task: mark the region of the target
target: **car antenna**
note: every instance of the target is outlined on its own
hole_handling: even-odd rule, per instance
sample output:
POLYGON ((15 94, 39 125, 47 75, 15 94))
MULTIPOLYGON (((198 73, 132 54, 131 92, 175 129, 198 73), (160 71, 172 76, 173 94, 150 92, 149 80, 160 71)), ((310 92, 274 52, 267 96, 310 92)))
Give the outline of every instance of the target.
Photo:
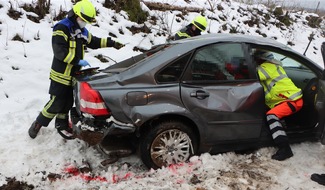
POLYGON ((314 34, 315 35, 313 31, 308 38, 309 40, 309 42, 303 54, 305 56, 306 53, 310 45, 310 44, 314 38, 314 34))

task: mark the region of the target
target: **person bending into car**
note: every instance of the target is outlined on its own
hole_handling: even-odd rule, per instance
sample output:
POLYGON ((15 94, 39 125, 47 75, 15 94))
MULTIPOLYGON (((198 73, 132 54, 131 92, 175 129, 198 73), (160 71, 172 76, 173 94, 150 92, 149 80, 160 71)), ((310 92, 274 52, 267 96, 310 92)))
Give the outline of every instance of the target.
POLYGON ((68 114, 73 105, 73 91, 72 82, 74 73, 83 67, 91 65, 87 61, 83 59, 84 55, 84 46, 94 49, 108 47, 112 47, 119 49, 125 45, 113 40, 109 37, 105 38, 99 38, 94 36, 85 28, 86 24, 93 22, 96 15, 96 11, 92 3, 88 0, 82 0, 75 4, 72 9, 68 13, 67 18, 63 19, 53 27, 52 40, 52 47, 54 55, 50 75, 50 85, 49 89, 50 99, 46 104, 36 119, 32 124, 28 131, 30 137, 34 139, 37 135, 42 126, 46 127, 55 116, 55 126, 60 134, 68 132, 71 134, 73 130, 69 127, 68 118, 68 114))
POLYGON ((272 154, 272 159, 281 161, 289 158, 293 156, 293 153, 290 147, 288 138, 285 132, 280 120, 285 117, 297 112, 302 108, 303 104, 302 94, 302 90, 296 86, 288 76, 282 67, 282 63, 274 58, 273 54, 267 51, 257 50, 254 55, 257 65, 258 63, 257 71, 260 81, 264 89, 265 97, 265 101, 266 105, 270 108, 266 114, 266 119, 268 124, 274 141, 278 148, 277 152, 273 156, 272 154))
POLYGON ((201 35, 201 32, 203 32, 206 30, 207 22, 206 18, 202 16, 198 16, 193 19, 193 20, 190 24, 183 28, 175 34, 174 39, 175 40, 176 40, 193 37, 193 36, 197 36, 201 35))

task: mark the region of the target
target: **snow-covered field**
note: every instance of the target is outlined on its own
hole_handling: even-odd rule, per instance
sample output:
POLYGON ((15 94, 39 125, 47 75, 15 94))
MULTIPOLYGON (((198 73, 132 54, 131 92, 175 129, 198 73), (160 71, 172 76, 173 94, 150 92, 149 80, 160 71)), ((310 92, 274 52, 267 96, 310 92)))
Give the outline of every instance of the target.
MULTIPOLYGON (((189 163, 176 165, 157 170, 147 170, 136 155, 124 158, 113 164, 104 167, 100 163, 106 158, 93 147, 89 147, 83 142, 77 140, 65 141, 56 131, 52 123, 46 128, 42 128, 38 137, 33 140, 28 136, 27 131, 29 127, 48 100, 49 73, 53 54, 51 44, 52 26, 58 21, 52 21, 53 16, 61 9, 68 11, 72 6, 71 1, 51 1, 51 13, 47 15, 38 24, 27 19, 27 15, 34 15, 19 7, 24 3, 32 3, 32 0, 0 0, 0 65, 0 121, 1 125, 0 140, 0 189, 7 189, 9 184, 18 189, 23 186, 27 189, 167 189, 211 190, 216 189, 269 189, 273 190, 321 189, 325 188, 310 180, 310 174, 315 173, 325 173, 325 147, 319 143, 313 143, 309 142, 292 145, 294 157, 282 162, 275 161, 269 158, 274 152, 275 148, 263 148, 247 154, 236 154, 232 152, 216 155, 205 154, 191 158, 189 163), (10 7, 22 13, 18 20, 11 19, 7 14, 10 7), (88 163, 92 172, 81 173, 79 169, 84 169, 84 163, 88 163), (25 42, 11 40, 17 33, 25 42)), ((264 33, 282 43, 294 42, 293 49, 303 53, 308 43, 308 38, 312 32, 315 36, 306 54, 310 58, 322 66, 322 58, 320 54, 320 45, 325 39, 320 29, 311 28, 306 25, 306 16, 311 15, 305 12, 291 13, 296 22, 288 28, 280 29, 273 25, 247 26, 244 21, 257 14, 257 9, 261 12, 266 12, 264 5, 257 5, 249 6, 231 1, 211 0, 212 4, 199 0, 184 1, 180 0, 146 0, 150 2, 170 3, 171 5, 207 8, 204 12, 208 17, 213 18, 208 20, 208 31, 212 33, 222 32, 227 33, 231 27, 237 27, 238 31, 250 35, 258 35, 257 31, 264 33), (239 7, 247 12, 247 16, 240 16, 239 7), (222 25, 227 25, 228 29, 223 32, 222 25), (217 5, 223 6, 223 10, 217 10, 217 5), (220 17, 227 18, 221 21, 220 17)), ((142 3, 143 8, 159 18, 157 25, 146 24, 152 29, 152 33, 145 35, 141 33, 133 34, 126 28, 136 24, 128 21, 125 12, 118 14, 113 10, 104 8, 102 4, 104 0, 92 1, 99 13, 96 19, 98 26, 87 26, 90 32, 97 36, 106 36, 110 33, 115 34, 120 42, 128 44, 120 50, 109 48, 88 51, 85 58, 92 66, 104 68, 115 62, 102 63, 94 56, 100 54, 108 56, 117 62, 137 53, 132 50, 135 46, 148 49, 153 45, 165 42, 167 36, 160 36, 156 35, 165 25, 172 35, 179 29, 189 23, 198 13, 191 12, 184 16, 185 20, 178 22, 174 20, 179 11, 160 12, 155 10, 150 10, 142 3), (118 31, 123 30, 123 35, 118 31)), ((274 17, 270 21, 278 22, 274 17)))

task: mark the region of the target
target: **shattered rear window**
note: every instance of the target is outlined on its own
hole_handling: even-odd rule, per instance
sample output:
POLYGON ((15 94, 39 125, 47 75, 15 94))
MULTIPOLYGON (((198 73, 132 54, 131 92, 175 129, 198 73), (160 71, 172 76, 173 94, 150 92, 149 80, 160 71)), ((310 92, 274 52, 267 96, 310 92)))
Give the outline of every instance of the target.
POLYGON ((113 73, 119 73, 129 69, 147 59, 152 56, 157 54, 157 55, 162 52, 167 48, 171 47, 173 45, 169 44, 161 44, 163 45, 159 45, 155 46, 149 50, 146 51, 138 55, 134 56, 131 57, 127 59, 112 65, 102 70, 102 72, 113 73))

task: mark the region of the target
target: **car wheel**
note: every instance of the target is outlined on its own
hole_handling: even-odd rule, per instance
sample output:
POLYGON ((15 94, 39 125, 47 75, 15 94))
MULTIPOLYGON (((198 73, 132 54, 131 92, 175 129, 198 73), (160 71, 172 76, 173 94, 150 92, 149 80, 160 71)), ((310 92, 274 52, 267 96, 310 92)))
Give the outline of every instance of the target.
POLYGON ((140 150, 141 158, 143 162, 148 168, 152 168, 156 169, 173 164, 187 161, 190 157, 196 153, 197 149, 197 137, 190 128, 190 127, 181 122, 177 121, 165 121, 157 124, 152 127, 142 139, 140 143, 140 150))

